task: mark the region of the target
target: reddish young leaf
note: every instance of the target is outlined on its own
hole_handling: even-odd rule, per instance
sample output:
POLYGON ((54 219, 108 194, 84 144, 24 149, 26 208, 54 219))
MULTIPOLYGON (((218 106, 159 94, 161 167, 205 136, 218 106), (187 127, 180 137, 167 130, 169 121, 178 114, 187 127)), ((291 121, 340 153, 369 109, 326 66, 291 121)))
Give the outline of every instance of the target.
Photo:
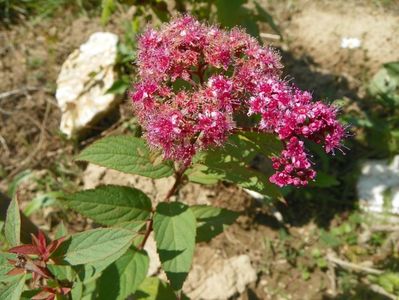
POLYGON ((40 252, 38 248, 34 245, 33 245, 27 244, 29 245, 20 245, 12 248, 8 250, 8 252, 17 254, 30 255, 40 255, 40 252))
POLYGON ((41 231, 40 230, 37 237, 32 234, 31 233, 32 240, 32 244, 37 246, 38 249, 42 255, 46 252, 47 244, 46 238, 43 232, 41 231))
POLYGON ((62 237, 58 239, 50 243, 51 244, 47 247, 45 256, 43 256, 43 260, 47 261, 54 251, 56 251, 61 244, 65 241, 66 237, 62 237))
POLYGON ((17 267, 11 270, 7 273, 5 274, 10 276, 19 275, 25 273, 25 270, 21 268, 17 268, 17 267))

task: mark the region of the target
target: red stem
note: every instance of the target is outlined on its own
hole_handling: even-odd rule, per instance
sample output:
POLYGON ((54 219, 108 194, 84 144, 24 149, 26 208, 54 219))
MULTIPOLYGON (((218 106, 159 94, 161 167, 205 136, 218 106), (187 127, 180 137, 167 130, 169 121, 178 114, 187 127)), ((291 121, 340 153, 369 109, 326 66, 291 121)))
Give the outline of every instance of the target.
MULTIPOLYGON (((168 192, 164 199, 164 201, 169 202, 170 198, 178 191, 178 189, 182 182, 184 172, 187 170, 187 166, 183 165, 179 170, 175 172, 175 181, 172 187, 168 192)), ((153 213, 150 218, 147 222, 146 231, 145 231, 143 240, 138 248, 139 250, 143 249, 149 237, 149 236, 153 229, 153 213)))
POLYGON ((150 219, 147 221, 147 225, 143 240, 138 248, 140 250, 142 250, 144 247, 146 243, 153 228, 152 223, 153 225, 153 214, 150 219))

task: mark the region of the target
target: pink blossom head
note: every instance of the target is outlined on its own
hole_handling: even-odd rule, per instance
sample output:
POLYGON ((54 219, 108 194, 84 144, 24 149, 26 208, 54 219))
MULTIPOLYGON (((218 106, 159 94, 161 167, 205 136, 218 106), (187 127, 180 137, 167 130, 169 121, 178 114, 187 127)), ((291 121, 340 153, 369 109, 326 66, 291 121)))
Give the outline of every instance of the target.
POLYGON ((326 152, 331 152, 340 146, 341 140, 345 133, 343 127, 337 122, 335 109, 321 102, 312 102, 311 93, 301 91, 280 78, 280 58, 273 49, 260 45, 258 41, 240 29, 234 28, 229 31, 213 26, 201 23, 191 16, 185 15, 176 18, 164 25, 159 30, 147 29, 138 40, 138 65, 140 79, 134 86, 131 96, 135 111, 145 131, 145 135, 151 147, 161 149, 165 158, 179 161, 188 166, 196 152, 216 146, 222 146, 230 134, 239 129, 234 122, 234 116, 239 112, 245 112, 249 115, 260 115, 260 122, 256 126, 256 130, 275 133, 285 146, 279 158, 272 158, 276 172, 270 180, 280 186, 289 185, 304 185, 315 177, 315 172, 307 156, 303 140, 311 140, 324 145, 326 152))

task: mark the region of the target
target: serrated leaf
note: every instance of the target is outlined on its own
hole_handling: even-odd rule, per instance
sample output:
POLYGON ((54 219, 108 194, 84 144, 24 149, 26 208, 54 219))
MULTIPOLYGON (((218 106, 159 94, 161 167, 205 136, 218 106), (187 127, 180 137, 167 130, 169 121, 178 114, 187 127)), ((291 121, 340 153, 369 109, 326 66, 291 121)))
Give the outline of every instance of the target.
POLYGON ((61 245, 52 258, 58 261, 61 260, 71 265, 89 264, 98 262, 103 263, 111 263, 120 257, 129 247, 133 239, 133 235, 131 231, 118 228, 102 228, 98 229, 94 229, 79 233, 73 235, 61 245), (113 256, 117 253, 119 257, 113 256))
POLYGON ((153 225, 158 252, 162 266, 174 290, 180 290, 186 278, 191 267, 195 244, 196 228, 196 222, 194 214, 187 205, 177 202, 171 203, 159 203, 155 212, 153 225))
POLYGON ((114 225, 118 223, 140 220, 144 220, 148 218, 151 212, 152 206, 151 201, 148 196, 138 189, 123 186, 108 185, 104 186, 101 186, 95 189, 85 190, 66 196, 66 204, 71 208, 77 211, 81 214, 101 224, 108 225, 114 225))
POLYGON ((124 222, 115 224, 113 227, 123 228, 131 231, 136 234, 143 230, 144 226, 148 222, 145 220, 140 220, 138 221, 124 222))
POLYGON ((60 238, 68 235, 68 231, 63 221, 61 221, 56 230, 55 235, 55 239, 60 239, 60 238))
POLYGON ((160 178, 169 176, 173 174, 173 169, 171 165, 166 162, 159 162, 151 160, 151 153, 143 139, 132 136, 110 136, 99 140, 86 148, 78 155, 77 160, 86 161, 105 167, 126 173, 135 174, 152 178, 160 178))
POLYGON ((216 184, 218 181, 223 179, 223 175, 218 174, 214 174, 207 172, 209 171, 207 166, 199 164, 195 164, 185 172, 186 175, 191 182, 193 182, 206 185, 216 184))
POLYGON ((18 203, 16 197, 14 197, 12 201, 11 201, 7 210, 5 226, 5 235, 6 239, 11 247, 12 247, 16 246, 20 244, 20 236, 21 234, 20 230, 21 224, 20 213, 18 203))
POLYGON ((71 296, 72 300, 81 300, 82 298, 83 289, 83 285, 80 281, 75 281, 71 290, 71 296))
POLYGON ((17 255, 6 253, 0 253, 0 282, 6 282, 13 281, 13 276, 5 275, 10 271, 15 267, 13 265, 9 263, 8 259, 15 258, 16 256, 17 255))
POLYGON ((94 281, 98 279, 101 275, 104 270, 111 264, 119 258, 124 254, 125 254, 127 250, 123 248, 119 251, 116 252, 110 256, 105 260, 98 261, 88 264, 81 265, 75 266, 73 267, 78 276, 79 280, 84 283, 84 287, 86 292, 88 282, 94 281))
POLYGON ((212 149, 199 155, 196 159, 196 164, 190 169, 188 178, 198 183, 198 177, 201 181, 205 181, 206 175, 212 179, 218 178, 225 181, 234 183, 240 186, 260 193, 270 197, 277 198, 281 196, 279 189, 269 181, 269 178, 275 171, 270 167, 268 171, 264 168, 263 172, 256 169, 255 159, 260 155, 266 156, 270 156, 280 152, 282 148, 281 143, 272 135, 264 133, 246 132, 232 135, 226 143, 224 147, 212 149), (190 172, 198 175, 196 176, 190 176, 190 172))
POLYGON ((144 281, 140 286, 138 290, 135 294, 135 299, 140 300, 148 300, 175 299, 176 297, 173 291, 169 285, 165 282, 156 277, 147 277, 144 281))
POLYGON ((223 232, 229 225, 233 224, 239 215, 237 212, 231 211, 226 209, 220 208, 204 205, 195 205, 190 207, 194 214, 196 218, 197 222, 197 231, 196 242, 205 242, 209 241, 214 237, 223 232))
POLYGON ((54 275, 56 279, 62 281, 66 281, 73 282, 74 278, 76 274, 72 268, 71 266, 63 265, 48 264, 47 267, 51 273, 52 274, 54 275))
POLYGON ((109 299, 122 300, 126 299, 129 295, 133 294, 146 277, 149 265, 149 259, 147 253, 143 251, 129 249, 125 254, 107 268, 103 273, 99 279, 98 287, 99 287, 98 295, 99 299, 109 299), (114 283, 112 285, 108 284, 112 282, 114 283), (114 278, 118 278, 117 282, 114 278))
POLYGON ((0 288, 0 299, 3 300, 20 300, 22 292, 23 292, 25 281, 25 274, 17 276, 15 276, 15 280, 0 288))

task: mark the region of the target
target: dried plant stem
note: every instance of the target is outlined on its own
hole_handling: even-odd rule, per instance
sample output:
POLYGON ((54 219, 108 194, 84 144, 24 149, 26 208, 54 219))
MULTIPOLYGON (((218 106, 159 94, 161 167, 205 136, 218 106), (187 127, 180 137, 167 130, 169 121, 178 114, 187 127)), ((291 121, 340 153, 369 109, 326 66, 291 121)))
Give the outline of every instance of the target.
POLYGON ((374 268, 368 267, 342 260, 335 256, 331 254, 330 254, 326 257, 328 261, 345 269, 349 269, 349 270, 357 272, 361 272, 371 274, 379 275, 383 273, 383 271, 374 268))

